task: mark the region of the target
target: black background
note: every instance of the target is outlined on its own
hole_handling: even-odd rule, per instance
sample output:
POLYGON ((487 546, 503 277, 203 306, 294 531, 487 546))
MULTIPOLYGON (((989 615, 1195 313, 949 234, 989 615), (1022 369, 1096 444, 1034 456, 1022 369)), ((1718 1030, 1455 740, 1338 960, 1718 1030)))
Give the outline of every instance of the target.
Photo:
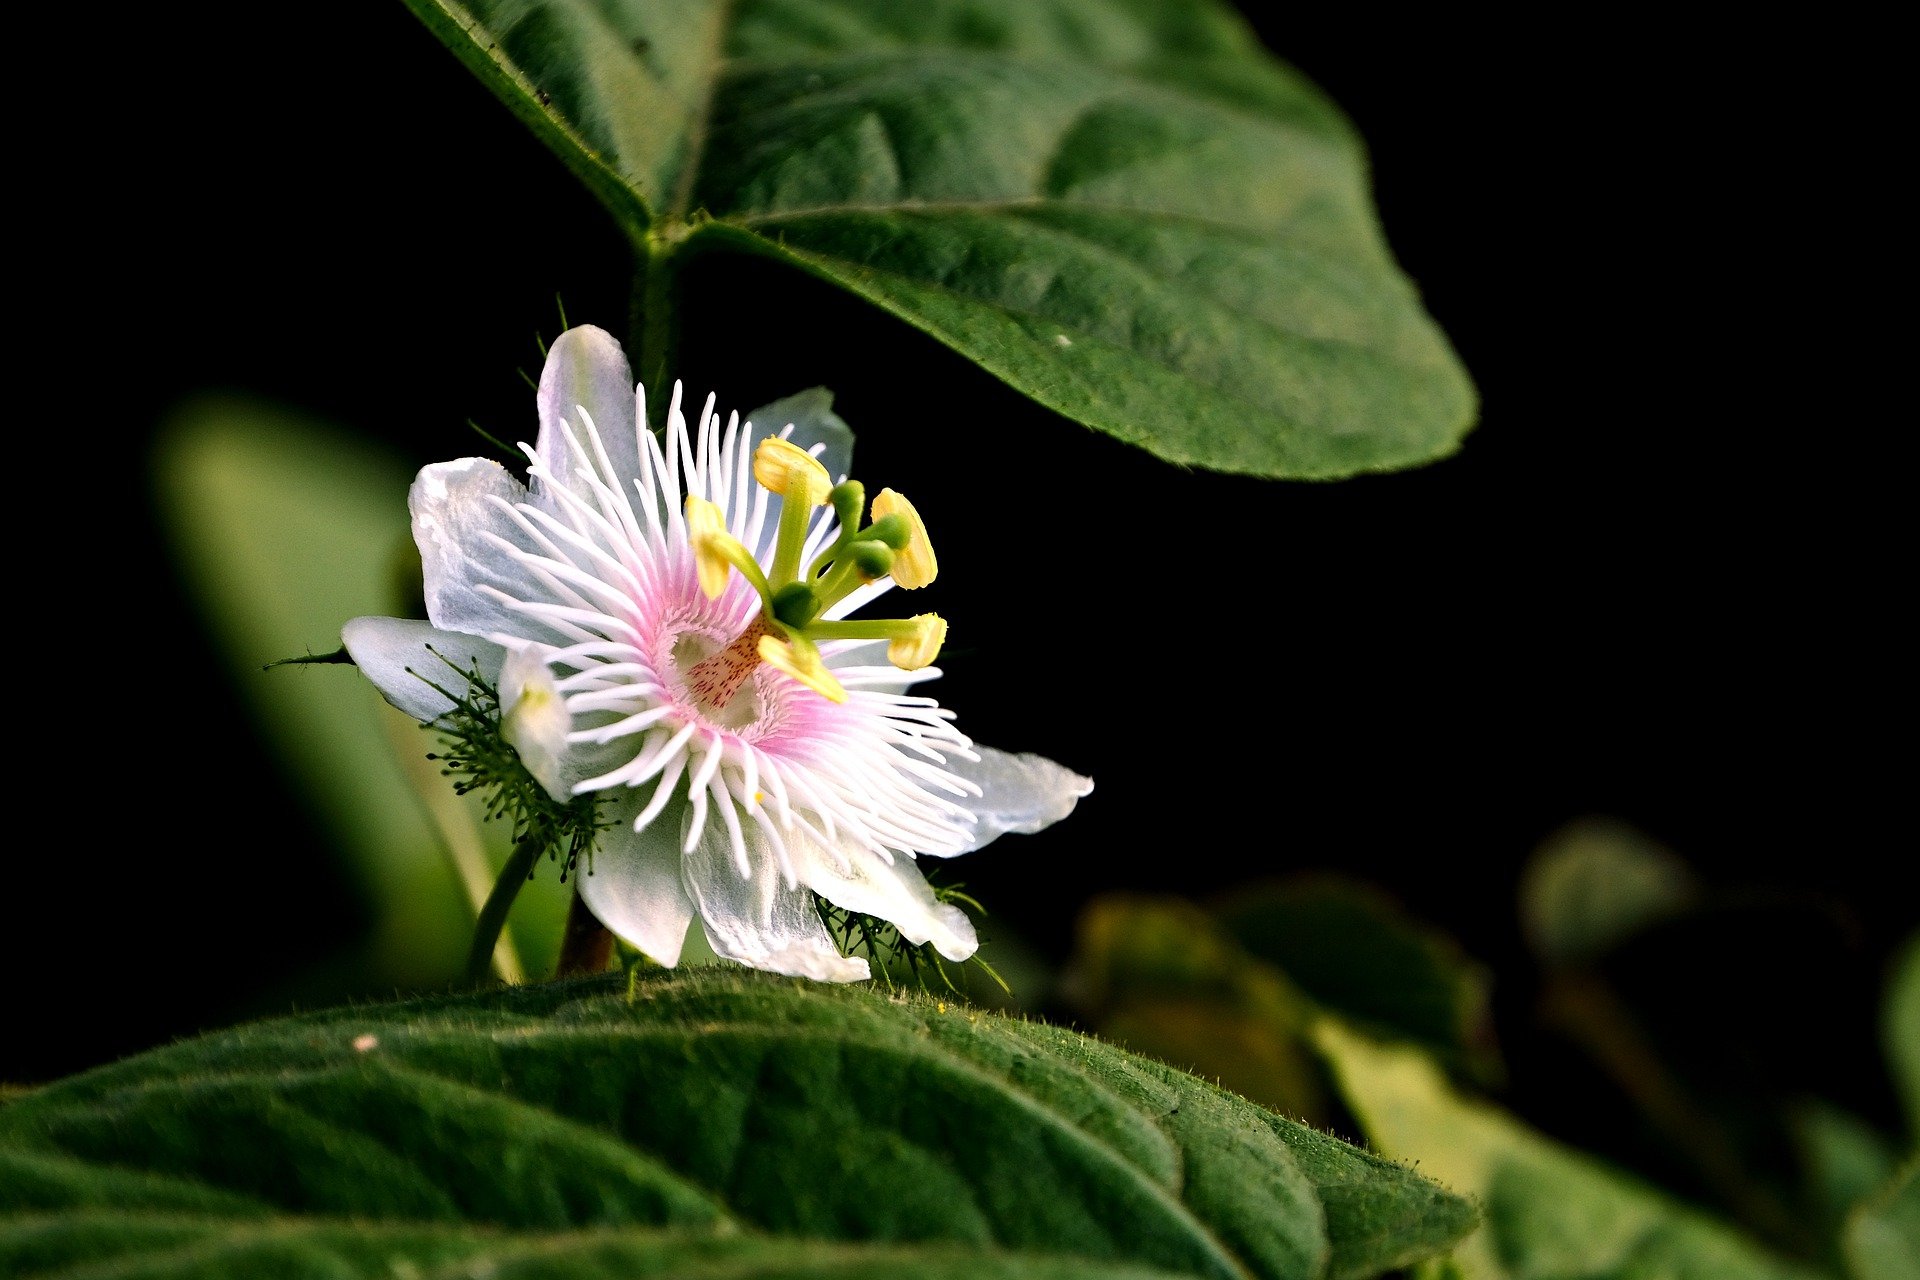
MULTIPOLYGON (((1892 550, 1895 418, 1871 410, 1853 314, 1822 291, 1853 195, 1822 123, 1773 97, 1764 64, 1717 32, 1395 17, 1348 10, 1258 21, 1264 39, 1340 101, 1369 140, 1387 237, 1480 386, 1483 419, 1458 456, 1417 472, 1308 486, 1181 472, 1056 417, 849 296, 765 262, 710 259, 693 268, 681 373, 739 409, 822 382, 860 434, 859 475, 913 493, 943 550, 934 606, 955 626, 940 695, 981 742, 1051 754, 1100 784, 1070 824, 980 853, 966 877, 1009 929, 1059 959, 1082 901, 1114 887, 1205 895, 1270 874, 1334 869, 1381 884, 1493 966, 1515 1079, 1560 1066, 1532 1030, 1529 979, 1512 914, 1517 869, 1542 837, 1579 814, 1618 814, 1671 844, 1722 890, 1723 909, 1694 942, 1661 952, 1659 984, 1766 1089, 1823 1091, 1892 1124, 1870 1019, 1887 953, 1920 914, 1900 887, 1913 855, 1897 748, 1907 735, 1892 602, 1911 590, 1892 550)), ((172 574, 149 506, 146 448, 168 406, 207 388, 264 395, 389 441, 419 463, 473 451, 467 417, 517 438, 534 424, 521 378, 562 294, 573 319, 625 330, 628 251, 592 198, 397 3, 341 7, 322 20, 281 6, 193 6, 120 48, 34 185, 40 229, 25 257, 50 285, 14 378, 30 392, 15 429, 24 500, 50 504, 17 538, 36 594, 13 618, 35 707, 42 673, 59 701, 15 723, 36 760, 15 816, 7 974, 17 987, 0 1079, 37 1080, 276 1005, 288 976, 351 940, 368 919, 316 837, 287 836, 283 815, 300 813, 172 574), (208 876, 234 890, 223 906, 198 894, 208 876)), ((1543 1119, 1581 1137, 1577 1114, 1543 1119)))

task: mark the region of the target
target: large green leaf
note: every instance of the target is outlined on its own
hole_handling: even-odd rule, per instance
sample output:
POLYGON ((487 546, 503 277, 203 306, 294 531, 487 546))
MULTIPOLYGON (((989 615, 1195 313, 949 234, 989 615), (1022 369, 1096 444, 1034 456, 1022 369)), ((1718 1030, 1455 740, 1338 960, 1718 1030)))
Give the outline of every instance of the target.
POLYGON ((425 22, 596 191, 654 264, 657 304, 667 257, 698 245, 764 254, 836 283, 925 331, 1050 408, 1177 462, 1270 476, 1327 477, 1414 465, 1451 452, 1475 416, 1473 386, 1387 250, 1371 206, 1364 149, 1348 122, 1309 82, 1265 53, 1231 13, 1217 4, 1118 0, 408 0, 425 22))
POLYGON ((1366 1277, 1444 1250, 1473 1226, 1469 1206, 1408 1171, 1184 1075, 1068 1031, 938 1001, 710 969, 641 981, 630 1000, 613 979, 335 1011, 257 1024, 167 1047, 27 1094, 0 1111, 0 1257, 27 1274, 132 1253, 155 1254, 151 1275, 239 1274, 281 1255, 319 1275, 380 1273, 386 1257, 422 1264, 497 1262, 500 1274, 824 1274, 973 1274, 1366 1277))
POLYGON ((1452 1261, 1463 1280, 1624 1280, 1658 1276, 1671 1280, 1792 1280, 1810 1280, 1814 1273, 1776 1259, 1714 1220, 1588 1157, 1561 1146, 1494 1108, 1459 1096, 1427 1057, 1409 1048, 1381 1045, 1329 1019, 1317 1025, 1314 1036, 1337 1076, 1349 1105, 1379 1150, 1416 1163, 1423 1173, 1480 1202, 1485 1225, 1456 1252, 1452 1261))

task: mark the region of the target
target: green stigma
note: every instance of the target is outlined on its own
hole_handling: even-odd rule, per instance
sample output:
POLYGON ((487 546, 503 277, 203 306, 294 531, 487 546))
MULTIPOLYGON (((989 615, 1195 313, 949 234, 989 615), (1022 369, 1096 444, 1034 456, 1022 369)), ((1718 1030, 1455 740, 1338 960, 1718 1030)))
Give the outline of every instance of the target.
POLYGON ((937 562, 923 523, 911 504, 893 490, 883 490, 873 504, 873 520, 867 521, 865 488, 853 479, 829 486, 823 467, 787 441, 774 437, 762 441, 755 453, 754 472, 759 483, 784 498, 770 571, 763 575, 748 550, 724 530, 716 509, 698 498, 687 498, 689 532, 706 594, 717 597, 732 571, 738 570, 761 598, 762 609, 740 647, 838 702, 847 696, 817 656, 819 642, 845 639, 887 641, 889 661, 906 670, 931 664, 944 641, 947 623, 931 613, 903 619, 824 620, 824 614, 860 587, 891 574, 896 584, 912 590, 930 583, 937 572, 937 562), (807 565, 801 564, 813 507, 831 505, 840 528, 839 536, 807 565))

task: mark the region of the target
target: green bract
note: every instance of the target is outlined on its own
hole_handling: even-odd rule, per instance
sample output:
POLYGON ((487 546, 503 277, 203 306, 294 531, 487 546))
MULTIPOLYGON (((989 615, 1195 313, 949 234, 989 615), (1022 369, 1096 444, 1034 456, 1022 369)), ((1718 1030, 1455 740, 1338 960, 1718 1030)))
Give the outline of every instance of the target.
POLYGON ((488 1263, 491 1275, 815 1275, 1368 1277, 1446 1249, 1474 1225, 1470 1207, 1416 1175, 1180 1073, 1068 1031, 937 1002, 735 972, 705 971, 643 980, 632 1003, 607 979, 347 1010, 257 1024, 172 1046, 35 1091, 0 1109, 0 1272, 28 1276, 136 1255, 146 1276, 408 1274, 406 1267, 488 1263))
POLYGON ((1228 11, 1214 4, 1100 0, 709 0, 670 4, 626 0, 408 0, 416 12, 600 197, 638 245, 649 279, 642 382, 655 382, 670 334, 671 261, 699 246, 764 254, 833 282, 918 327, 1050 408, 1176 462, 1270 476, 1327 477, 1414 465, 1450 453, 1475 416, 1473 386, 1386 249, 1370 202, 1364 149, 1348 122, 1306 79, 1268 56, 1228 11))

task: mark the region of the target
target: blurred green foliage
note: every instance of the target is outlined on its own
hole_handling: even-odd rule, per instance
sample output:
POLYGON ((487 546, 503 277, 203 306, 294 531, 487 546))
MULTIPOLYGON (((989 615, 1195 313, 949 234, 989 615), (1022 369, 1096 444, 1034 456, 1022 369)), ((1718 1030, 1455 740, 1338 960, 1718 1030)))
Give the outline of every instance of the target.
MULTIPOLYGON (((1739 1165, 1738 1150, 1670 1070, 1600 966, 1610 951, 1660 921, 1678 922, 1702 895, 1689 870, 1673 855, 1619 824, 1584 823, 1548 841, 1525 877, 1520 906, 1543 962, 1542 1013, 1596 1059, 1602 1074, 1697 1163, 1728 1220, 1565 1145, 1473 1094, 1504 1085, 1489 1018, 1488 975, 1453 944, 1408 918, 1381 895, 1322 875, 1230 894, 1212 907, 1128 894, 1097 898, 1084 913, 1064 995, 1098 1032, 1282 1109, 1363 1137, 1479 1202, 1486 1224, 1452 1258, 1421 1273, 1477 1280, 1640 1277, 1783 1277, 1846 1273, 1859 1280, 1909 1275, 1897 1260, 1920 1257, 1910 1170, 1896 1173, 1896 1140, 1834 1104, 1807 1098, 1771 1122, 1796 1136, 1801 1185, 1783 1189, 1739 1165)), ((1896 1075, 1911 1065, 1915 952, 1910 949, 1887 986, 1886 1040, 1896 1075)))
MULTIPOLYGON (((263 737, 301 786, 331 839, 351 865, 375 921, 373 934, 339 986, 366 992, 445 985, 460 973, 476 907, 508 853, 506 830, 481 821, 480 796, 458 797, 427 756, 438 745, 432 735, 387 705, 352 666, 306 665, 262 669, 280 659, 335 652, 346 620, 369 613, 418 613, 418 571, 407 520, 408 467, 364 439, 321 426, 293 412, 245 399, 203 400, 178 410, 162 435, 156 457, 156 495, 183 577, 197 594, 233 680, 256 712, 263 737)), ((516 974, 550 971, 567 897, 548 867, 522 895, 513 915, 509 965, 516 974)), ((262 830, 248 838, 270 848, 275 834, 262 830)))
POLYGON ((1883 1038, 1895 1083, 1906 1109, 1909 1137, 1915 1146, 1920 1147, 1920 934, 1914 934, 1900 950, 1891 973, 1883 1023, 1883 1038))
POLYGON ((1648 926, 1683 911, 1697 899, 1698 890, 1688 869, 1675 855, 1626 824, 1603 819, 1587 819, 1569 825, 1549 840, 1531 861, 1520 885, 1521 925, 1530 944, 1550 964, 1565 966, 1589 963, 1648 926))

